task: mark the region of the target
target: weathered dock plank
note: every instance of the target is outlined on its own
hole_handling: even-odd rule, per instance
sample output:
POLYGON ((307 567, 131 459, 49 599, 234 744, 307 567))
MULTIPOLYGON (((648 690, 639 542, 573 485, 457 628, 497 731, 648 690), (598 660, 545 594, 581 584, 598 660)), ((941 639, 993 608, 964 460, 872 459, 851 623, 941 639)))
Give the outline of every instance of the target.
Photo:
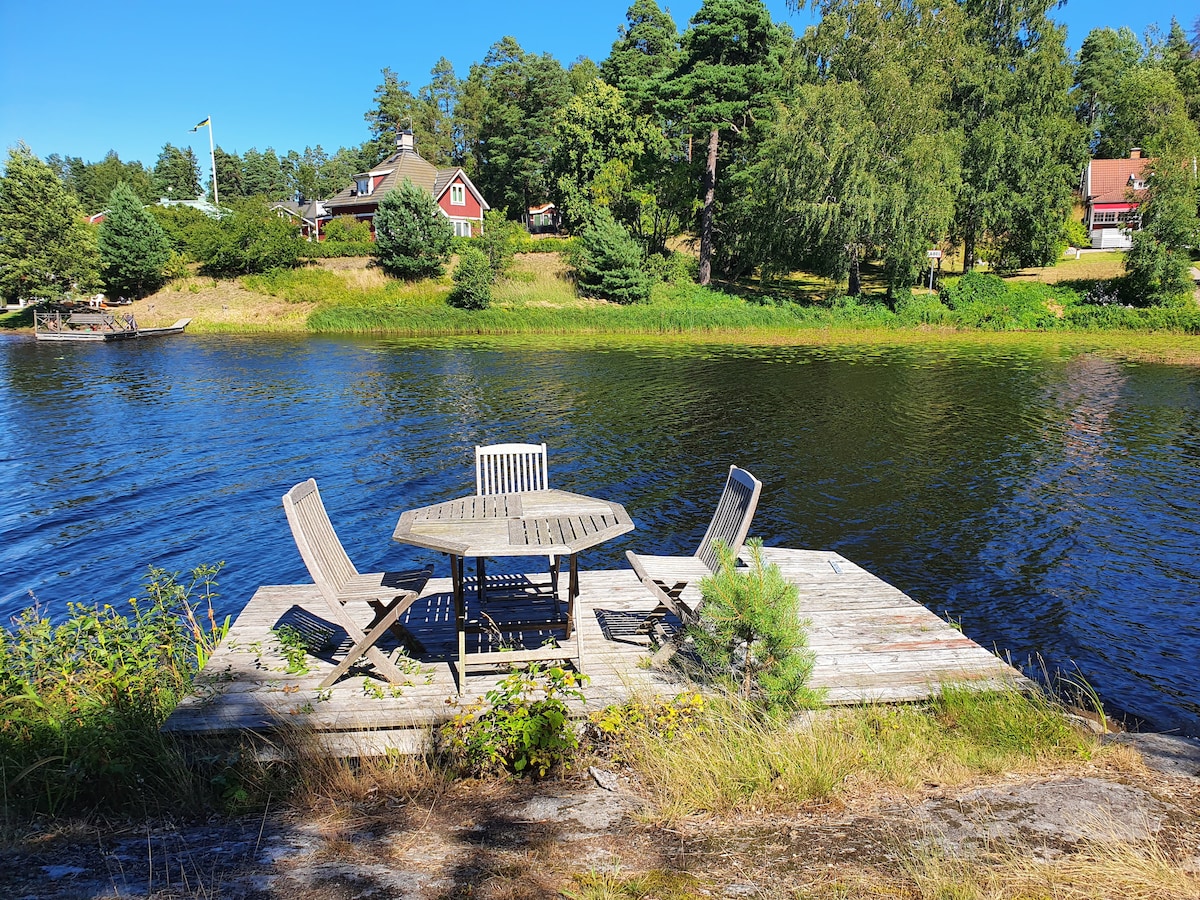
MULTIPOLYGON (((323 692, 316 687, 348 644, 343 632, 321 617, 323 604, 314 585, 265 585, 254 594, 197 680, 196 692, 180 704, 163 727, 169 732, 198 735, 270 730, 291 723, 315 733, 330 752, 376 752, 387 746, 406 752, 426 746, 428 728, 450 719, 457 709, 483 697, 504 674, 498 670, 470 671, 459 695, 452 662, 457 651, 450 578, 434 578, 403 619, 427 650, 417 658, 399 660, 407 681, 391 686, 365 673, 351 674, 323 692), (306 672, 289 672, 285 653, 272 629, 290 623, 311 637, 329 636, 328 645, 305 656, 306 672)), ((997 687, 1022 680, 1018 672, 894 587, 834 552, 768 548, 764 555, 798 586, 801 613, 809 622, 809 644, 816 657, 811 683, 834 704, 911 701, 927 698, 947 682, 997 687)), ((589 683, 586 691, 591 709, 638 694, 674 695, 685 686, 674 674, 645 668, 650 642, 635 629, 654 602, 630 570, 581 572, 577 613, 578 641, 589 683)), ((506 576, 508 586, 523 588, 524 597, 488 601, 492 618, 545 614, 554 602, 532 588, 542 575, 506 576)), ((500 627, 500 634, 468 634, 468 647, 473 653, 497 649, 499 641, 515 641, 500 627)), ((549 628, 518 636, 531 648, 563 632, 549 628)), ((371 611, 364 610, 360 624, 367 624, 371 611)))

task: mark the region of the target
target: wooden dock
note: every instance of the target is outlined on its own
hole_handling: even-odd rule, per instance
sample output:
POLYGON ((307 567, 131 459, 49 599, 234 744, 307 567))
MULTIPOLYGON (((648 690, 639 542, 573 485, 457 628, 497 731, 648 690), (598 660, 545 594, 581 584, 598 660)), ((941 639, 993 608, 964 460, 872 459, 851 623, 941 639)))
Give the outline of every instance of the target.
MULTIPOLYGON (((323 693, 315 687, 332 667, 343 633, 320 617, 325 606, 313 585, 271 586, 259 588, 231 627, 229 635, 198 676, 194 694, 181 702, 163 728, 179 735, 225 735, 270 732, 290 723, 314 732, 332 753, 412 752, 426 746, 430 727, 450 719, 458 707, 483 696, 505 673, 471 669, 459 695, 452 661, 457 651, 450 578, 432 580, 404 620, 427 650, 401 666, 409 676, 403 686, 392 686, 365 673, 351 674, 323 693), (272 630, 290 624, 315 646, 328 634, 327 647, 303 657, 308 672, 289 674, 285 652, 272 630)), ((823 691, 828 704, 913 701, 928 698, 944 683, 970 683, 985 689, 1020 682, 1020 673, 894 587, 834 552, 767 548, 763 554, 798 585, 802 613, 809 622, 809 644, 816 657, 810 685, 823 691)), ((634 631, 654 602, 631 570, 581 572, 577 613, 584 670, 591 680, 586 689, 587 709, 597 709, 639 693, 673 696, 686 686, 671 672, 647 668, 648 640, 634 631)), ((497 640, 511 640, 511 636, 471 635, 475 650, 495 649, 497 640)), ((525 607, 552 604, 549 596, 530 594, 525 607)), ((517 583, 545 581, 544 574, 508 577, 517 583)), ((536 647, 546 636, 525 632, 525 646, 536 647)), ((491 613, 499 621, 505 613, 502 598, 491 613)))

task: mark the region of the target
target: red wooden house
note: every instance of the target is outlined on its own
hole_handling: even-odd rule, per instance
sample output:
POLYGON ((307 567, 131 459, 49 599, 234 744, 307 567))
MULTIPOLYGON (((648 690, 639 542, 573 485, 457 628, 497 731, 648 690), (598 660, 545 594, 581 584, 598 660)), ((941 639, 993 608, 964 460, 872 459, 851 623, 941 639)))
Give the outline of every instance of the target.
POLYGON ((1151 161, 1143 156, 1140 149, 1133 149, 1127 159, 1099 159, 1090 161, 1083 175, 1082 192, 1085 208, 1084 222, 1091 237, 1092 247, 1100 249, 1114 249, 1127 248, 1132 245, 1131 232, 1140 229, 1140 216, 1138 212, 1146 186, 1146 168, 1151 161))
POLYGON ((484 212, 490 208, 462 168, 437 168, 416 153, 412 132, 402 132, 398 135, 396 152, 367 172, 357 174, 353 183, 325 202, 324 206, 331 216, 349 215, 372 222, 372 237, 374 233, 373 220, 379 202, 385 194, 401 185, 405 179, 426 190, 432 195, 442 212, 452 222, 456 236, 471 237, 482 233, 484 212))

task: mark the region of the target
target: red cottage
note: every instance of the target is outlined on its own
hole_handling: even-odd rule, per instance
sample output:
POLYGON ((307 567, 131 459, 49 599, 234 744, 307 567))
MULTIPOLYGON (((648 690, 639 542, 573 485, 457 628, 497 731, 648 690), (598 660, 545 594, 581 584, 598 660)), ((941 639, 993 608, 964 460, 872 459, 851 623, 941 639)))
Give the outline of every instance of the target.
POLYGON ((437 168, 417 154, 412 133, 407 131, 398 135, 396 152, 368 171, 355 175, 355 182, 323 203, 330 216, 351 215, 372 223, 372 237, 374 233, 373 219, 380 200, 387 192, 400 186, 405 179, 430 192, 444 215, 453 223, 455 236, 472 237, 482 233, 484 213, 489 207, 462 168, 437 168))
POLYGON ((1127 159, 1099 159, 1090 161, 1083 175, 1082 193, 1085 204, 1085 222, 1093 247, 1099 249, 1126 249, 1132 246, 1131 232, 1140 229, 1140 217, 1138 211, 1146 186, 1146 167, 1151 161, 1143 156, 1141 150, 1134 148, 1127 159))

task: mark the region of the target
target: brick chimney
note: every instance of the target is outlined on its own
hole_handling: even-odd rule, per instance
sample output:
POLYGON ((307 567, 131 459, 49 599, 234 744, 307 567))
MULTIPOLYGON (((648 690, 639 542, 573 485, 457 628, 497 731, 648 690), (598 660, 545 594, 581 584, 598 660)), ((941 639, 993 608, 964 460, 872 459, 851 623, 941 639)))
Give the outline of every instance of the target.
POLYGON ((400 152, 406 151, 415 153, 415 142, 412 130, 398 132, 396 140, 396 149, 400 152))
POLYGON ((1143 157, 1143 153, 1142 148, 1138 147, 1130 149, 1129 159, 1140 159, 1143 157))

